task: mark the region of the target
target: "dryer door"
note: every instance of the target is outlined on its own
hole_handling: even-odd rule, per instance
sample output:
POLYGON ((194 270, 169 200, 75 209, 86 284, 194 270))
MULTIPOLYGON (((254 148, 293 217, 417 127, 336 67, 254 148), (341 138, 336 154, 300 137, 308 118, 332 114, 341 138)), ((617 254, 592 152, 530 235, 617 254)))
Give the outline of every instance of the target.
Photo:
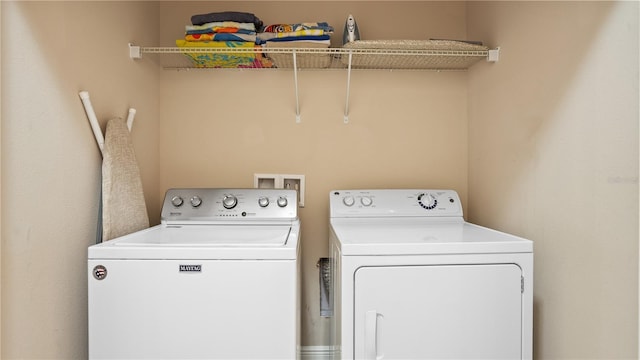
POLYGON ((363 267, 357 270, 355 277, 354 348, 354 358, 359 359, 446 359, 520 359, 522 352, 521 346, 522 304, 521 279, 522 272, 519 266, 512 264, 482 264, 478 265, 435 265, 413 266, 363 267))

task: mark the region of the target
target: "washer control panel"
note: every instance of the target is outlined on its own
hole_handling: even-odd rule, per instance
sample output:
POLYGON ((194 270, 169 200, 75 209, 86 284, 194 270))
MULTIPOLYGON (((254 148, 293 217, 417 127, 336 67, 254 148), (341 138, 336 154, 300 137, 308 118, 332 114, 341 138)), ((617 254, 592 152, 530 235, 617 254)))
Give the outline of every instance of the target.
POLYGON ((423 217, 448 216, 459 217, 463 216, 461 200, 455 190, 390 189, 377 189, 373 190, 334 190, 330 192, 330 217, 423 217))
POLYGON ((182 221, 195 222, 261 220, 292 220, 297 219, 297 194, 296 190, 274 189, 226 189, 204 188, 178 188, 170 189, 166 192, 162 209, 162 222, 171 222, 182 221))

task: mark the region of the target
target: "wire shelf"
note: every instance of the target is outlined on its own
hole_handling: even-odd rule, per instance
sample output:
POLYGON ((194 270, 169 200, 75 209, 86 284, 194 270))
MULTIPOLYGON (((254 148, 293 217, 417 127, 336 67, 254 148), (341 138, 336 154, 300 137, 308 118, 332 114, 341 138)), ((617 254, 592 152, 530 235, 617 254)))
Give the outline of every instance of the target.
POLYGON ((351 73, 353 69, 448 70, 464 70, 484 58, 490 62, 498 62, 500 48, 492 49, 479 45, 456 41, 440 40, 383 40, 381 41, 357 41, 346 44, 344 48, 312 47, 303 48, 285 47, 259 46, 244 48, 221 47, 143 47, 129 44, 130 58, 139 60, 145 54, 159 56, 160 64, 166 69, 198 69, 221 68, 250 69, 264 68, 277 69, 293 69, 296 103, 296 123, 301 123, 300 105, 298 95, 298 81, 297 74, 299 69, 347 69, 347 84, 344 116, 343 120, 345 124, 349 123, 349 104, 351 73))
POLYGON ((293 58, 295 53, 297 60, 297 68, 317 69, 336 68, 347 68, 349 64, 349 55, 351 55, 351 64, 354 69, 465 69, 482 59, 488 59, 491 50, 458 50, 436 49, 366 49, 330 48, 291 48, 277 47, 233 48, 185 47, 136 47, 136 56, 131 57, 138 58, 146 54, 176 54, 183 57, 183 61, 175 60, 160 62, 164 68, 182 68, 199 67, 189 60, 187 56, 198 54, 227 55, 261 55, 265 58, 272 60, 275 68, 294 68, 293 58))

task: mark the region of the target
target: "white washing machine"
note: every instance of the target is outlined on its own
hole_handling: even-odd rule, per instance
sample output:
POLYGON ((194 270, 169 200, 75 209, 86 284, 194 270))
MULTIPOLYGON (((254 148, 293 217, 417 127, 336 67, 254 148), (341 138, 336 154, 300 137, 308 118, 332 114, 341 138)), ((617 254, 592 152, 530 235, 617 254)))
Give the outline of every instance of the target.
POLYGON ((339 190, 330 192, 330 246, 334 313, 331 339, 342 359, 532 359, 533 244, 528 240, 465 222, 459 197, 455 191, 449 190, 339 190))
POLYGON ((88 251, 88 291, 89 359, 296 359, 300 336, 299 279, 300 223, 297 214, 297 195, 295 190, 259 189, 171 189, 165 195, 160 225, 90 247, 88 251))

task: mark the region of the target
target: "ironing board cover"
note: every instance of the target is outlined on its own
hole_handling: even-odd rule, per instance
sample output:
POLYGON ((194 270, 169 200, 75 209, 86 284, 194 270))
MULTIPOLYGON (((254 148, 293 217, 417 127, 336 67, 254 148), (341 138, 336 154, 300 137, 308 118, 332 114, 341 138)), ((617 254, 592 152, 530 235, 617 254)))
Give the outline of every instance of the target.
POLYGON ((142 184, 130 134, 124 120, 117 117, 108 121, 106 131, 103 155, 102 175, 103 227, 103 241, 108 240, 134 232, 149 227, 149 221, 143 193, 142 184))

